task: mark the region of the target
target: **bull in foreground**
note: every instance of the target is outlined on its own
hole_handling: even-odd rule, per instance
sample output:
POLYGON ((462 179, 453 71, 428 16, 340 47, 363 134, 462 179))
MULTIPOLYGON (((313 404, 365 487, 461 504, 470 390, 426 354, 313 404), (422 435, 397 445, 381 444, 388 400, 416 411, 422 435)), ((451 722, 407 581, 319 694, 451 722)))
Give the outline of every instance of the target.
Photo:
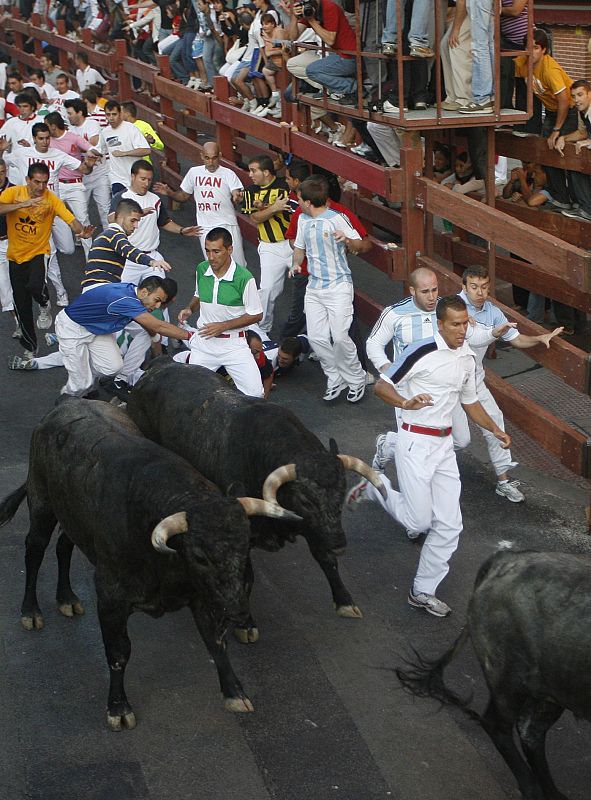
POLYGON ((468 622, 453 646, 434 663, 419 658, 419 665, 396 672, 403 685, 416 696, 435 698, 441 702, 458 705, 472 718, 480 722, 516 778, 523 797, 529 800, 568 800, 554 784, 546 759, 545 736, 566 708, 576 716, 591 720, 591 632, 588 624, 591 617, 591 560, 590 556, 550 553, 501 551, 488 559, 480 569, 468 610, 468 622), (490 692, 489 704, 481 716, 467 707, 469 700, 463 700, 443 684, 443 672, 469 637, 472 641, 490 692), (524 759, 516 746, 513 735, 516 728, 524 759))
POLYGON ((249 548, 248 514, 294 517, 290 512, 256 498, 226 498, 184 460, 144 438, 123 412, 103 403, 74 399, 64 402, 48 414, 32 433, 28 481, 0 504, 0 525, 10 520, 26 495, 31 523, 26 541, 26 587, 22 608, 22 625, 28 630, 43 628, 43 619, 36 595, 37 574, 56 523, 63 529, 57 547, 59 575, 57 597, 59 610, 69 617, 84 610, 69 584, 69 565, 74 544, 94 564, 98 614, 110 676, 107 719, 110 729, 135 728, 136 720, 124 689, 124 672, 132 650, 127 630, 128 616, 139 609, 155 617, 188 606, 216 667, 227 710, 252 712, 253 708, 231 666, 226 650, 225 636, 228 625, 247 616, 248 602, 243 583, 249 548))
MULTIPOLYGON (((336 556, 347 546, 340 518, 346 487, 345 470, 350 469, 362 475, 381 491, 385 492, 379 473, 359 459, 339 454, 335 442, 330 440, 330 453, 288 408, 237 393, 219 376, 205 368, 160 360, 149 369, 130 395, 127 410, 133 420, 147 437, 179 454, 222 489, 227 490, 236 482, 244 485, 247 493, 292 510, 302 518, 302 522, 258 520, 251 521, 251 546, 275 551, 300 534, 305 538, 311 553, 328 579, 337 615, 358 618, 362 615, 339 576, 336 556)), ((258 631, 251 617, 246 628, 236 628, 236 636, 244 643, 258 640, 258 631)), ((253 574, 249 561, 248 575, 249 591, 252 586, 253 574)))

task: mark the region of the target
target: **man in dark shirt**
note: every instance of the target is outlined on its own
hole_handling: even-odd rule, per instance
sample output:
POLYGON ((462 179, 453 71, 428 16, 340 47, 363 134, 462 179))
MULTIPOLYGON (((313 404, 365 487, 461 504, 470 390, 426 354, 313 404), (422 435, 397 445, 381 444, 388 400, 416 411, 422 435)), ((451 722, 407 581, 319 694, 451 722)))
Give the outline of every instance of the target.
POLYGON ((291 267, 292 251, 285 234, 289 225, 290 215, 289 189, 285 181, 276 177, 274 163, 268 155, 253 157, 249 162, 249 174, 253 183, 244 190, 243 212, 249 214, 258 227, 259 243, 258 250, 261 272, 259 296, 265 313, 259 327, 268 334, 272 329, 274 305, 283 288, 286 274, 291 267))
MULTIPOLYGON (((20 335, 20 327, 14 311, 13 295, 10 281, 8 260, 7 256, 8 244, 7 225, 5 216, 0 216, 0 308, 2 312, 12 312, 16 325, 13 337, 17 339, 20 335)), ((7 179, 7 167, 4 161, 0 158, 0 192, 1 192, 13 185, 7 179)))

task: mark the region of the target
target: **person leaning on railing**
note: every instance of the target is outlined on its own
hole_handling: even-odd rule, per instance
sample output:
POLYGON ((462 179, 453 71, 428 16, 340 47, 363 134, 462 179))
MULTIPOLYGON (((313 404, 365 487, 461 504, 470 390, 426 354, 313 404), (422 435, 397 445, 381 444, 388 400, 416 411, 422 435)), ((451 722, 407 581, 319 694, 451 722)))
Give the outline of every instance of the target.
MULTIPOLYGON (((564 136, 560 136, 556 142, 555 147, 563 156, 565 143, 574 142, 576 155, 580 154, 582 149, 591 149, 591 82, 586 80, 578 80, 571 86, 571 95, 579 115, 578 126, 577 130, 564 136)), ((569 170, 568 175, 569 185, 575 200, 579 207, 561 211, 566 216, 591 221, 591 175, 569 170)))

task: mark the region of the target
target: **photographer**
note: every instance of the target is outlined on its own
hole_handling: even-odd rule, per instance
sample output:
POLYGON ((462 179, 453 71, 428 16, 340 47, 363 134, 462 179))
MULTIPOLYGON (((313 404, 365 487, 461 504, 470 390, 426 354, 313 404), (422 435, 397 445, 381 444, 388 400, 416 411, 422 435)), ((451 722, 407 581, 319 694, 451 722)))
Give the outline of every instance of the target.
MULTIPOLYGON (((330 92, 330 99, 343 105, 357 105, 356 61, 353 55, 343 55, 342 51, 357 51, 357 46, 355 33, 349 24, 341 7, 330 0, 305 0, 297 2, 289 8, 290 20, 287 32, 287 38, 294 40, 298 38, 298 24, 311 28, 324 44, 334 51, 323 57, 311 59, 306 68, 306 75, 312 85, 317 85, 327 88, 330 92)), ((291 72, 289 60, 286 68, 291 72)), ((284 3, 281 8, 287 8, 284 3)))

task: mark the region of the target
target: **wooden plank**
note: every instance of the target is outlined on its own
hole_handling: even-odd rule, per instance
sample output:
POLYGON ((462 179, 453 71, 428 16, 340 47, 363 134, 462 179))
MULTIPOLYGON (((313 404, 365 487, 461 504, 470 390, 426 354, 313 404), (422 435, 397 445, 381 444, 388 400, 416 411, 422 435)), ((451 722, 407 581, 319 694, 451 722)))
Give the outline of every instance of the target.
POLYGON ((547 210, 543 207, 538 209, 529 207, 520 203, 515 203, 497 197, 496 202, 497 209, 524 223, 550 234, 567 242, 576 243, 578 247, 591 250, 591 222, 581 219, 569 218, 555 211, 547 210))
MULTIPOLYGON (((591 390, 591 371, 590 354, 576 347, 565 339, 558 337, 553 340, 550 349, 540 346, 522 351, 526 355, 560 377, 568 385, 580 392, 589 394, 591 390)), ((417 260, 417 265, 432 269, 438 275, 439 291, 440 296, 457 293, 462 290, 462 282, 460 277, 433 259, 422 257, 417 260)), ((544 328, 532 322, 514 310, 495 299, 496 304, 510 321, 518 323, 518 330, 525 335, 535 336, 548 332, 544 328)))
POLYGON ((128 74, 139 79, 144 82, 154 86, 155 79, 159 73, 155 66, 139 61, 130 57, 125 57, 119 66, 128 74))
POLYGON ((203 114, 206 118, 211 118, 211 97, 191 89, 170 79, 164 77, 160 75, 154 75, 154 91, 159 95, 163 95, 169 100, 180 104, 190 109, 196 113, 203 114))
POLYGON ((217 124, 241 131, 244 135, 253 136, 267 143, 268 145, 283 149, 285 132, 283 128, 272 120, 254 117, 251 113, 230 105, 214 100, 211 105, 211 117, 217 124))
POLYGON ((534 402, 490 370, 486 370, 486 382, 505 416, 524 431, 531 438, 559 459, 561 463, 574 473, 586 478, 591 476, 590 442, 585 435, 534 402))
MULTIPOLYGON (((538 272, 536 266, 521 260, 497 254, 496 261, 497 277, 510 283, 552 298, 581 310, 587 313, 591 313, 591 295, 580 291, 571 286, 568 282, 547 274, 538 272)), ((435 235, 435 252, 445 260, 461 268, 476 264, 487 265, 486 251, 479 246, 460 240, 456 237, 445 233, 435 235)))
POLYGON ((567 143, 562 157, 557 151, 548 149, 546 139, 540 136, 531 136, 524 138, 513 136, 511 132, 505 131, 498 131, 495 136, 496 150, 497 154, 524 161, 529 161, 547 166, 552 166, 562 169, 570 169, 591 175, 591 150, 585 149, 576 155, 574 143, 567 143))
POLYGON ((383 310, 383 306, 363 291, 356 289, 354 295, 355 308, 356 314, 362 322, 372 328, 376 321, 383 310))
POLYGON ((556 276, 570 282, 581 291, 589 291, 591 287, 591 254, 544 232, 527 226, 517 227, 511 222, 512 218, 502 212, 487 206, 470 198, 451 192, 447 188, 425 178, 418 177, 416 181, 428 212, 441 216, 487 240, 501 246, 525 259, 531 258, 532 253, 536 253, 536 268, 545 273, 556 276))

